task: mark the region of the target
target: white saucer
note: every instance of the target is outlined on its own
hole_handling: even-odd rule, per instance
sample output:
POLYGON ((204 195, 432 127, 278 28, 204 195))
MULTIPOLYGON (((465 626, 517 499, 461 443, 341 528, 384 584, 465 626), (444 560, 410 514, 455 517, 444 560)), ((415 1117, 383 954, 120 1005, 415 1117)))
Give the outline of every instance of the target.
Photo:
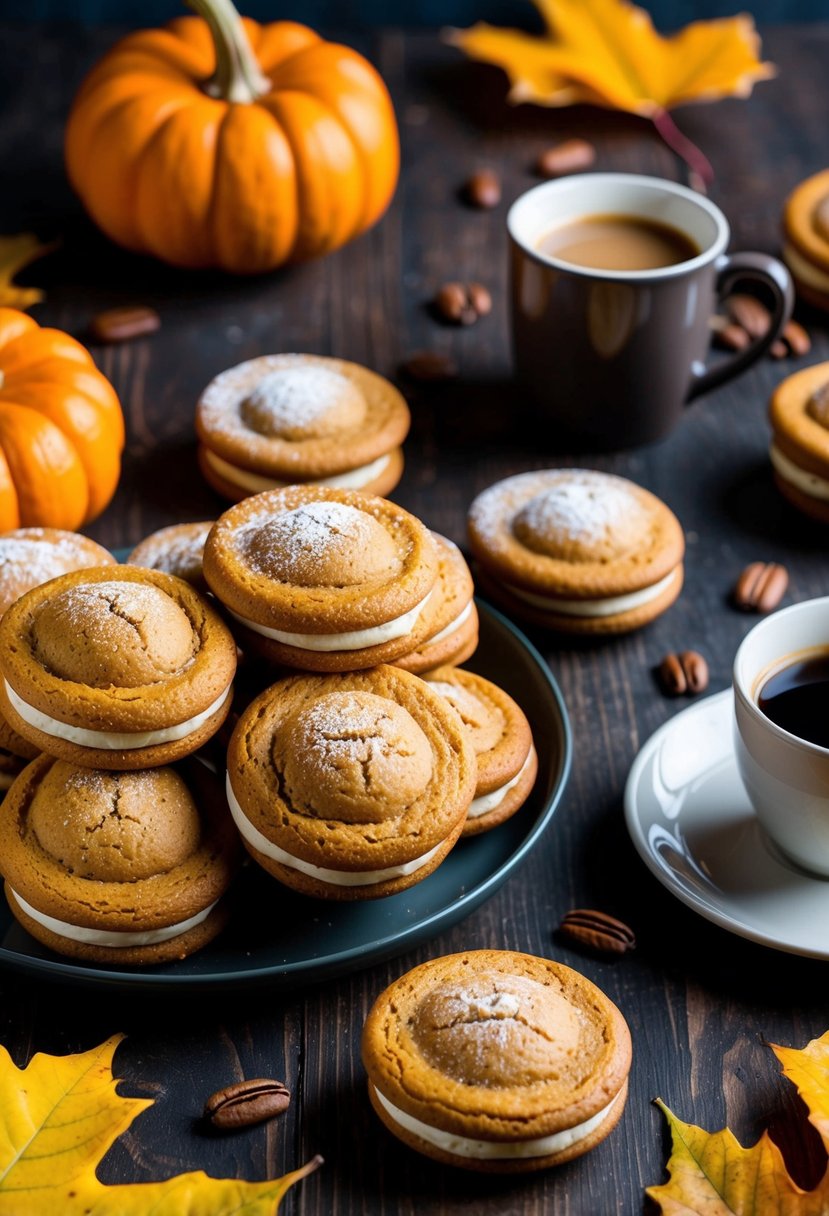
POLYGON ((625 815, 630 836, 647 866, 673 894, 703 916, 733 933, 781 950, 819 958, 829 958, 829 881, 812 876, 785 860, 761 831, 739 776, 732 744, 733 695, 730 689, 689 706, 655 732, 643 746, 633 764, 625 789, 625 815))

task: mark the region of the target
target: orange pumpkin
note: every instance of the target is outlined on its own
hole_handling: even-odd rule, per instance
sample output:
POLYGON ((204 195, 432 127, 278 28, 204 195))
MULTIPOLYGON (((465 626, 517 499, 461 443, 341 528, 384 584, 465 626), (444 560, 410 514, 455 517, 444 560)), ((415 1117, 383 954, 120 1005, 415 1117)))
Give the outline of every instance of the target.
POLYGON ((32 318, 14 309, 0 307, 0 532, 23 526, 44 526, 73 530, 97 516, 109 502, 118 483, 125 425, 118 399, 109 381, 99 372, 86 348, 60 330, 40 327, 32 318))
POLYGON ((118 43, 88 75, 73 104, 66 133, 66 161, 70 180, 95 222, 117 243, 184 268, 218 267, 237 273, 255 273, 329 252, 370 227, 385 210, 394 192, 399 168, 399 144, 393 108, 385 85, 370 64, 352 49, 325 41, 305 26, 287 21, 264 25, 240 18, 230 0, 187 0, 201 16, 176 19, 165 28, 134 33, 118 43))

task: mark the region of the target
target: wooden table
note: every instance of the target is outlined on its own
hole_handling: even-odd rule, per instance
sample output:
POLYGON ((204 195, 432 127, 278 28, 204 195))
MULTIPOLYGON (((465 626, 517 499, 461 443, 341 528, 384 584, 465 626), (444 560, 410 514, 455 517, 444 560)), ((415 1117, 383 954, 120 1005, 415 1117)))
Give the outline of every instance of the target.
MULTIPOLYGON (((21 1065, 36 1050, 63 1052, 88 1048, 117 1030, 129 1034, 116 1060, 129 1092, 153 1095, 157 1102, 113 1148, 101 1173, 107 1181, 145 1180, 202 1167, 214 1175, 275 1176, 322 1152, 326 1166, 292 1192, 282 1210, 312 1216, 434 1216, 640 1213, 645 1185, 661 1181, 669 1143, 653 1098, 660 1095, 680 1116, 713 1130, 727 1122, 745 1143, 771 1125, 801 1182, 813 1184, 823 1167, 822 1151, 765 1041, 801 1046, 827 1029, 826 964, 754 945, 696 916, 650 876, 627 837, 620 800, 630 763, 647 737, 682 706, 661 696, 652 669, 670 648, 698 648, 710 659, 712 692, 727 687, 734 650, 753 621, 729 607, 729 590, 742 565, 756 559, 783 561, 791 570, 790 601, 829 593, 825 532, 788 509, 772 486, 765 405, 773 386, 799 363, 767 361, 690 409, 677 433, 658 446, 604 458, 580 454, 576 462, 630 476, 666 499, 687 529, 687 583, 680 602, 652 627, 617 641, 572 644, 532 631, 563 691, 574 729, 575 761, 569 788, 551 828, 520 871, 479 911, 421 949, 351 977, 287 995, 265 988, 178 999, 80 991, 0 973, 0 1037, 21 1065), (503 947, 554 957, 583 971, 618 1003, 630 1023, 635 1047, 630 1099, 621 1125, 597 1151, 556 1171, 516 1181, 497 1181, 432 1165, 392 1141, 369 1110, 358 1049, 362 1020, 373 998, 393 977, 428 957, 475 947, 503 947), (289 1113, 274 1123, 227 1138, 205 1136, 196 1121, 207 1093, 242 1075, 284 1077, 295 1096, 289 1113), (578 952, 553 937, 564 911, 584 904, 616 914, 635 927, 639 948, 616 963, 578 952)), ((598 145, 597 167, 678 176, 678 165, 643 121, 584 109, 551 113, 504 106, 505 80, 494 70, 470 65, 432 36, 386 33, 364 46, 391 86, 402 130, 404 174, 392 209, 375 231, 321 262, 250 281, 176 273, 116 251, 92 231, 63 181, 60 132, 70 97, 86 69, 118 32, 5 28, 0 43, 0 80, 12 82, 0 139, 0 230, 63 234, 63 249, 25 277, 47 286, 47 301, 33 315, 81 336, 91 315, 106 306, 139 301, 159 308, 164 328, 153 338, 94 352, 122 397, 130 440, 117 498, 90 534, 111 546, 131 544, 163 523, 214 516, 222 507, 195 471, 193 408, 200 389, 218 370, 263 352, 305 351, 349 357, 389 375, 410 352, 427 347, 453 354, 462 369, 458 383, 411 392, 414 422, 398 501, 462 543, 466 507, 477 492, 504 475, 576 459, 554 450, 540 423, 518 423, 507 334, 504 216, 508 202, 535 182, 530 169, 538 151, 561 137, 586 134, 598 145), (456 277, 481 280, 493 288, 494 313, 469 330, 438 325, 426 306, 440 282, 456 277), (466 174, 489 164, 503 174, 505 201, 495 212, 472 212, 456 196, 466 174)), ((712 195, 732 220, 734 248, 777 249, 780 203, 795 182, 827 164, 829 25, 768 30, 765 51, 780 66, 779 80, 758 86, 753 99, 685 109, 682 126, 708 153, 719 175, 712 195)), ((809 361, 829 358, 826 318, 803 312, 815 343, 809 361)))

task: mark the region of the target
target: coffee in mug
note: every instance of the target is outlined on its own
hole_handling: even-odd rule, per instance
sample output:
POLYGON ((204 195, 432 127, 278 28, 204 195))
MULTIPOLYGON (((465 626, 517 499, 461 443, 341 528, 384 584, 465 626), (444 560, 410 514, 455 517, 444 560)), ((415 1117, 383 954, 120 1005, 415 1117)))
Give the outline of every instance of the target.
POLYGON ((829 650, 821 650, 796 657, 793 661, 783 664, 764 680, 757 694, 757 704, 762 713, 780 728, 801 739, 824 748, 829 748, 829 650))
POLYGON ((555 227, 541 237, 537 245, 539 252, 578 266, 612 270, 645 270, 675 265, 699 256, 700 248, 684 231, 669 224, 636 215, 597 214, 588 215, 555 227))
POLYGON ((591 172, 546 182, 523 194, 511 207, 507 219, 512 255, 512 324, 516 372, 534 423, 546 443, 566 452, 628 448, 656 440, 671 432, 689 401, 744 370, 767 350, 791 314, 793 290, 789 273, 779 261, 763 253, 726 254, 730 231, 724 214, 707 198, 671 181, 631 174, 591 172), (706 369, 711 318, 724 296, 759 284, 773 299, 773 318, 768 333, 706 369))

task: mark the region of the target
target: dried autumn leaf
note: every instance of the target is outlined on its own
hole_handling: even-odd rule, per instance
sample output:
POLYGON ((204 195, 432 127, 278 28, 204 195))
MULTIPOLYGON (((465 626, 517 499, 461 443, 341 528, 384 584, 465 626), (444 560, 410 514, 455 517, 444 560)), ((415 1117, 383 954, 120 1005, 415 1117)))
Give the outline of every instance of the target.
POLYGON ((113 1055, 123 1036, 116 1035, 89 1052, 66 1056, 35 1055, 26 1069, 18 1069, 0 1045, 0 1216, 77 1216, 144 1216, 151 1211, 157 1216, 220 1216, 224 1213, 243 1213, 247 1216, 272 1216, 289 1186, 318 1167, 319 1158, 280 1179, 254 1183, 231 1179, 212 1179, 202 1172, 190 1172, 161 1182, 106 1186, 96 1178, 96 1167, 116 1139, 152 1101, 118 1096, 111 1068, 113 1055))
POLYGON ((647 1188, 646 1192, 658 1205, 664 1216, 826 1216, 829 1211, 829 1175, 825 1175, 817 1189, 806 1193, 793 1182, 787 1171, 779 1150, 765 1131, 757 1143, 749 1148, 742 1147, 728 1128, 712 1134, 679 1119, 660 1101, 656 1102, 668 1120, 672 1137, 672 1154, 667 1166, 671 1180, 666 1184, 647 1188))
POLYGON ((774 66, 759 61, 760 40, 749 15, 692 23, 667 38, 656 31, 647 12, 624 0, 533 0, 545 21, 546 33, 541 37, 480 23, 468 30, 451 32, 448 39, 472 57, 505 69, 511 81, 510 101, 562 106, 582 102, 623 110, 652 119, 663 138, 698 171, 710 170, 699 152, 696 159, 666 113, 673 107, 692 101, 709 101, 728 96, 748 96, 755 82, 774 76, 774 66))
POLYGON ((783 1068, 784 1074, 793 1082, 809 1110, 809 1119, 819 1132, 825 1147, 829 1150, 829 1030, 820 1037, 812 1041, 802 1049, 788 1048, 770 1044, 783 1068))
POLYGON ((26 310, 42 300, 44 293, 39 289, 32 287, 20 287, 13 284, 12 280, 18 273, 33 261, 51 252, 57 247, 57 243, 45 244, 40 242, 34 234, 23 233, 11 236, 0 236, 0 307, 11 307, 20 310, 26 310))

